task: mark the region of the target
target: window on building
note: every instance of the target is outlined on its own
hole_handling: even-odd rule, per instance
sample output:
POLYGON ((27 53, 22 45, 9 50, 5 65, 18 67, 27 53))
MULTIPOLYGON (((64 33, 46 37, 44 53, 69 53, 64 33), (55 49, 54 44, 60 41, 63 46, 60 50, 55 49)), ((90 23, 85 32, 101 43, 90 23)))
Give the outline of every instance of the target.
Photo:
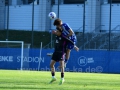
POLYGON ((32 3, 34 1, 32 0, 28 0, 28 4, 32 3))
POLYGON ((9 0, 5 0, 5 5, 8 5, 8 2, 10 6, 12 1, 11 0, 7 1, 9 0))
POLYGON ((22 0, 23 5, 24 4, 28 4, 28 0, 22 0))
POLYGON ((64 4, 79 4, 84 3, 85 0, 64 0, 64 4))
POLYGON ((8 1, 6 0, 5 1, 5 5, 8 5, 8 1))
POLYGON ((28 1, 28 5, 29 4, 33 3, 33 2, 34 1, 34 5, 35 4, 39 5, 37 4, 39 4, 39 0, 31 0, 26 0, 28 1))
MULTIPOLYGON (((15 0, 17 1, 17 5, 25 5, 33 3, 33 1, 34 1, 34 4, 38 5, 39 4, 39 0, 19 0, 15 0)), ((12 5, 12 2, 14 2, 14 0, 5 0, 5 5, 8 5, 9 2, 9 5, 12 5)))
MULTIPOLYGON (((112 3, 120 3, 120 0, 112 0, 112 3)), ((111 0, 108 0, 108 2, 109 4, 111 0)))
POLYGON ((54 5, 55 4, 55 0, 51 0, 51 5, 54 5))

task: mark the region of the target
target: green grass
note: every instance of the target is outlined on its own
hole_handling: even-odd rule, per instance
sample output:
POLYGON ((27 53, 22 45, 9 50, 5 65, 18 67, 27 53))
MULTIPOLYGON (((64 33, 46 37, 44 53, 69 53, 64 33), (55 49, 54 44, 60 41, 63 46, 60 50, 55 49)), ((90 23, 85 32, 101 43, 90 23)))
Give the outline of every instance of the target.
POLYGON ((47 83, 51 80, 51 76, 50 72, 36 71, 25 71, 7 70, 0 70, 0 90, 120 90, 120 75, 118 74, 107 74, 89 73, 81 73, 65 72, 65 81, 63 85, 58 85, 60 80, 60 72, 56 72, 57 81, 51 84, 49 84, 47 83))

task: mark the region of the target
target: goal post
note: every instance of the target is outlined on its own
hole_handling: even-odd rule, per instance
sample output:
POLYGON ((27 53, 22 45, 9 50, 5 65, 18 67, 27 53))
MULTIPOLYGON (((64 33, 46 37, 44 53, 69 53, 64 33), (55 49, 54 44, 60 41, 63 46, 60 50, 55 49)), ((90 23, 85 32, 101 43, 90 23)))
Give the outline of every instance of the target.
MULTIPOLYGON (((20 60, 21 58, 20 62, 21 60, 20 65, 20 70, 24 69, 23 68, 23 61, 24 47, 24 42, 22 41, 0 41, 0 48, 9 48, 7 47, 11 48, 15 48, 15 44, 19 44, 21 45, 16 47, 19 48, 17 47, 21 48, 21 53, 20 58, 21 56, 20 60)), ((5 61, 5 60, 4 59, 4 61, 5 61)))

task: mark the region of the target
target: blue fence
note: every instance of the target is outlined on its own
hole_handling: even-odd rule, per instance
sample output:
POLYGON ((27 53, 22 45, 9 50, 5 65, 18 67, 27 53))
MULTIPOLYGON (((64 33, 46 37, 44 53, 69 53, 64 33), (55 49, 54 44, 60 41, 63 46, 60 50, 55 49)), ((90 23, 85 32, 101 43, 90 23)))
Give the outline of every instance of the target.
MULTIPOLYGON (((66 68, 64 69, 68 72, 84 72, 107 73, 120 73, 120 52, 118 51, 109 51, 91 50, 86 50, 77 52, 73 50, 71 53, 70 59, 68 63, 66 68)), ((50 71, 49 62, 50 64, 51 57, 47 56, 47 53, 53 52, 53 50, 51 49, 43 49, 40 58, 40 50, 38 49, 29 49, 29 52, 25 52, 24 50, 23 63, 22 69, 31 70, 37 70, 50 71)), ((7 48, 0 48, 0 69, 10 69, 19 70, 21 67, 21 49, 7 48)), ((55 66, 57 71, 59 71, 59 67, 58 69, 59 64, 58 62, 55 66)))

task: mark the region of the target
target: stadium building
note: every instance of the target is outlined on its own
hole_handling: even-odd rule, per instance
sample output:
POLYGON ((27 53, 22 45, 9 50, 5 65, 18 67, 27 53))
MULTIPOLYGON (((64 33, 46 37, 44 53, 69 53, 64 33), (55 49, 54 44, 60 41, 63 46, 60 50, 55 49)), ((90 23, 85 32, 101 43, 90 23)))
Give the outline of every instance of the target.
MULTIPOLYGON (((33 9, 33 0, 0 0, 0 23, 0 29, 5 29, 8 27, 10 28, 8 29, 21 30, 31 30, 31 26, 33 21, 34 23, 34 30, 37 31, 47 31, 50 29, 54 29, 54 27, 52 23, 53 21, 48 18, 48 14, 50 11, 54 11, 57 15, 57 17, 61 18, 63 21, 69 23, 71 27, 72 27, 74 31, 78 31, 82 32, 84 26, 85 32, 91 32, 95 31, 96 32, 105 31, 109 31, 110 13, 110 0, 38 0, 34 0, 34 11, 33 9), (9 2, 9 7, 8 5, 9 2), (34 16, 34 21, 33 19, 34 16)), ((119 18, 120 14, 119 12, 120 8, 119 2, 120 4, 120 0, 112 0, 112 4, 111 19, 111 29, 117 28, 115 29, 118 30, 119 30, 120 26, 119 27, 120 17, 119 18)))

